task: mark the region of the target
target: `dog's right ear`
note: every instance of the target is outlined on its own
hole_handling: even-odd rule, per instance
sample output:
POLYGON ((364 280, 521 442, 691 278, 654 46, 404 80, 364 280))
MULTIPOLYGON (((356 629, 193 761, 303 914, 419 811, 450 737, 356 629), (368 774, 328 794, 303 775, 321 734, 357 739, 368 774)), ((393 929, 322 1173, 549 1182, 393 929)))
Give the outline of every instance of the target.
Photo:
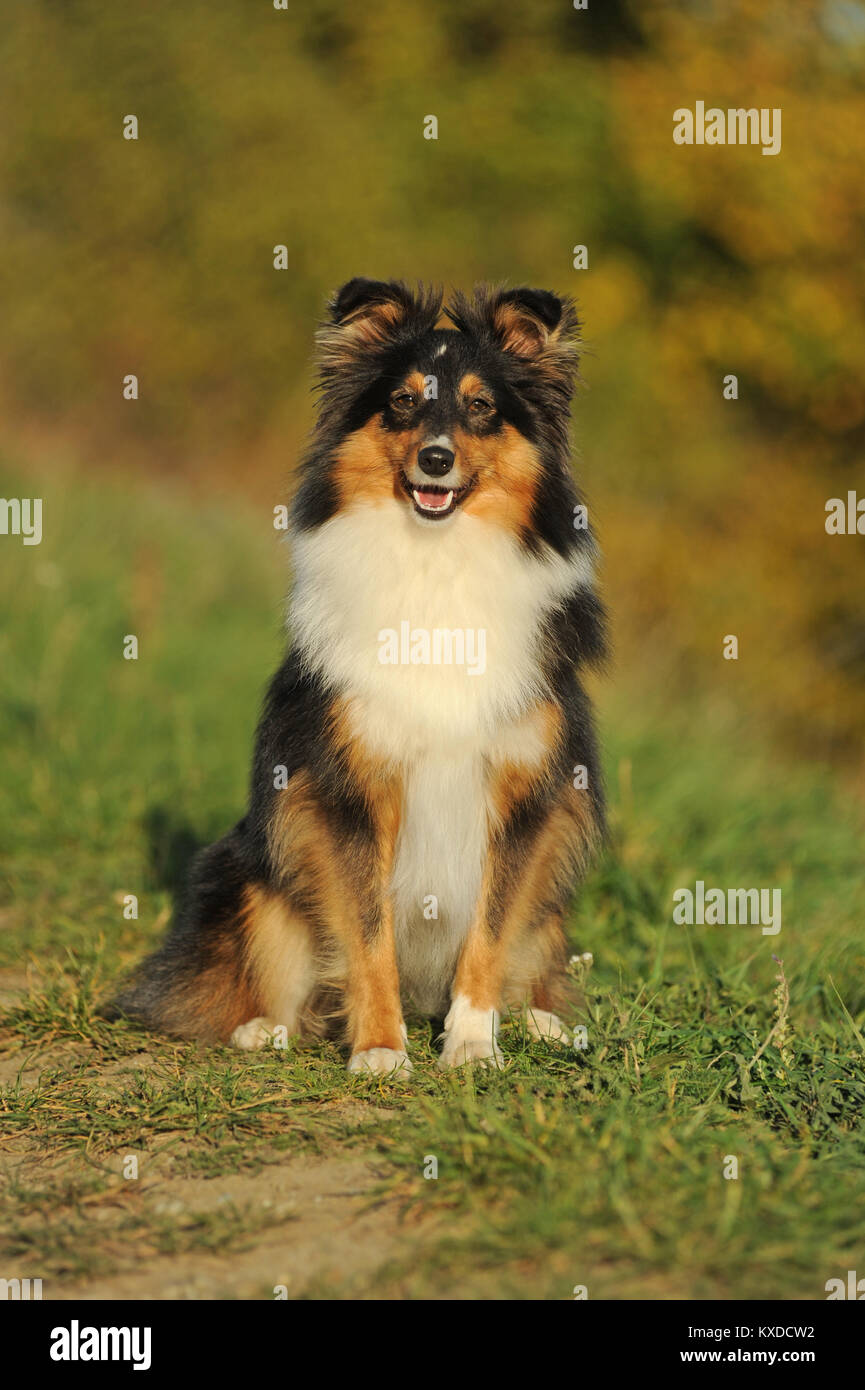
POLYGON ((389 317, 407 305, 410 298, 409 293, 402 283, 393 281, 387 282, 374 280, 364 277, 353 277, 332 298, 328 306, 333 322, 344 324, 357 315, 365 317, 383 313, 389 317))
POLYGON ((358 356, 380 349, 397 340, 404 332, 419 333, 434 327, 441 308, 442 291, 420 287, 416 293, 399 281, 380 281, 355 276, 334 295, 329 304, 329 321, 319 330, 317 337, 323 373, 328 374, 357 361, 358 356))

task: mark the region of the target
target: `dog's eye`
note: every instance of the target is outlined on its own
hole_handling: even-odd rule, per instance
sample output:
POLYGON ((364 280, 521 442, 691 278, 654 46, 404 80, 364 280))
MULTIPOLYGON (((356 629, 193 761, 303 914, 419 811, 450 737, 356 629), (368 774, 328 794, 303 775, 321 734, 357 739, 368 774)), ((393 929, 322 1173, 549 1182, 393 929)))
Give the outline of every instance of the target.
POLYGON ((492 401, 484 397, 476 397, 470 403, 469 408, 470 412, 476 415, 481 415, 490 413, 494 408, 492 401))
POLYGON ((391 398, 391 405, 399 410, 407 410, 413 408, 416 403, 416 398, 412 393, 405 391, 398 391, 391 398))

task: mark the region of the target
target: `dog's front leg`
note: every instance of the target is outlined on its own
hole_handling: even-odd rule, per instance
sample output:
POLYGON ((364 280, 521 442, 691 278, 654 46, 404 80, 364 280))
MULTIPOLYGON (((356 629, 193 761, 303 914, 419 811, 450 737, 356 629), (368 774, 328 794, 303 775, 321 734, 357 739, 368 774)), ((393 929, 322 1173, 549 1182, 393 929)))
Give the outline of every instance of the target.
POLYGON ((501 823, 489 849, 474 917, 460 954, 451 988, 451 1007, 445 1020, 444 1041, 439 1064, 444 1069, 475 1061, 498 1068, 504 1063, 497 1041, 508 956, 514 936, 524 924, 536 892, 529 866, 538 854, 537 835, 519 830, 511 809, 510 823, 501 823))
POLYGON ((452 1003, 445 1021, 444 1042, 439 1064, 444 1069, 472 1061, 476 1061, 499 1068, 504 1062, 497 1041, 499 1022, 499 1007, 504 969, 503 946, 500 934, 496 934, 489 921, 486 877, 476 916, 460 955, 452 987, 452 1003))
POLYGON ((586 791, 577 791, 567 782, 530 829, 522 822, 517 801, 512 804, 509 816, 501 818, 490 850, 475 915, 458 961, 452 987, 450 1011, 447 1016, 440 1065, 445 1068, 476 1060, 496 1068, 503 1063, 497 1040, 500 1011, 504 998, 517 993, 529 1007, 528 1025, 531 1035, 565 1041, 568 1033, 555 1014, 549 1011, 564 973, 564 938, 560 924, 575 882, 599 836, 599 810, 586 791))
POLYGON ((407 1034, 402 1012, 390 885, 400 813, 399 789, 390 778, 367 774, 363 779, 373 824, 367 847, 368 853, 357 856, 363 868, 353 867, 349 854, 347 867, 352 877, 352 901, 359 906, 359 915, 344 934, 342 944, 348 968, 345 992, 351 1071, 380 1074, 397 1071, 409 1072, 412 1068, 407 1053, 407 1034))
POLYGON ((372 921, 368 919, 351 932, 348 942, 348 976, 346 986, 346 1001, 351 1055, 348 1066, 351 1072, 367 1071, 379 1074, 399 1070, 409 1071, 412 1067, 406 1052, 407 1036, 402 1015, 392 917, 389 904, 385 903, 372 921))
POLYGON ((410 1069, 401 1004, 389 886, 399 822, 399 788, 387 777, 367 775, 363 783, 342 779, 343 801, 321 791, 306 772, 298 774, 282 792, 270 826, 270 856, 288 892, 304 904, 316 927, 319 987, 345 1018, 350 1071, 379 1073, 410 1069), (355 792, 353 805, 344 792, 347 785, 355 792), (356 809, 363 792, 363 811, 356 809))

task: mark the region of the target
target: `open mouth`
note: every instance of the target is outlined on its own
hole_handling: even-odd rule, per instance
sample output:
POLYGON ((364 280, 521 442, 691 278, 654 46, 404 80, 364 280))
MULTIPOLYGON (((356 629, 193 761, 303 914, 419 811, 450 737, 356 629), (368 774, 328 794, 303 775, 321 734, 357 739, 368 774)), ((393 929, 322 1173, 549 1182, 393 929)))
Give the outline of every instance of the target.
POLYGON ((460 488, 450 489, 435 485, 416 486, 404 474, 402 480, 403 487, 412 500, 415 511, 425 518, 433 520, 444 519, 452 514, 472 489, 470 483, 460 488))

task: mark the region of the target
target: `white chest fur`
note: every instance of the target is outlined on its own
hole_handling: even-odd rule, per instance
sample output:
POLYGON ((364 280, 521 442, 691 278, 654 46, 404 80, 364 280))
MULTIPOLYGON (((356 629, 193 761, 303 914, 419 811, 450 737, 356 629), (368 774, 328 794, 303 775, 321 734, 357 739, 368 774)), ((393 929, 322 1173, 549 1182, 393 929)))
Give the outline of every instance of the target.
POLYGON ((543 558, 528 556, 505 530, 465 514, 443 523, 419 525, 408 507, 395 501, 375 506, 358 506, 295 538, 295 586, 288 619, 308 665, 336 692, 351 697, 354 732, 372 755, 393 764, 403 778, 404 796, 393 883, 398 955, 403 986, 430 1013, 447 1006, 447 984, 477 900, 488 842, 488 810, 484 784, 484 761, 507 743, 509 758, 520 751, 530 759, 532 748, 519 749, 521 720, 546 690, 537 659, 543 618, 563 597, 591 578, 590 562, 582 556, 568 562, 551 552, 543 558), (436 633, 451 635, 438 643, 436 633))

